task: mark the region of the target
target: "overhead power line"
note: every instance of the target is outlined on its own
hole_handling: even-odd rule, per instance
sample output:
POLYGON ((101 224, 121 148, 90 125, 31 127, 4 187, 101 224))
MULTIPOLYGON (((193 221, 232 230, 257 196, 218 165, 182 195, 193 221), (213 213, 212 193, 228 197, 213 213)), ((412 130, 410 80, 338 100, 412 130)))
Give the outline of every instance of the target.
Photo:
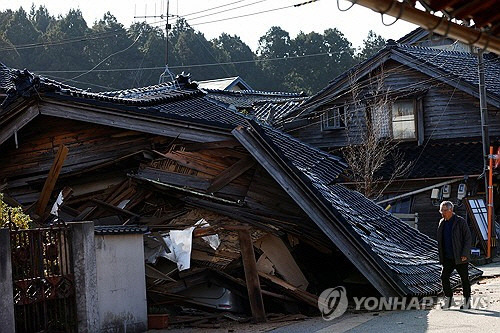
POLYGON ((247 4, 246 4, 232 8, 227 9, 220 11, 199 16, 192 18, 190 18, 191 21, 194 20, 201 18, 215 15, 234 10, 246 7, 260 3, 267 1, 269 0, 260 0, 247 4))
MULTIPOLYGON (((207 24, 221 22, 229 20, 257 15, 276 11, 285 9, 298 7, 319 1, 320 0, 310 0, 312 1, 308 1, 292 5, 285 6, 256 12, 229 17, 218 19, 216 20, 208 21, 197 23, 190 24, 191 27, 207 24)), ((160 23, 164 23, 165 19, 160 21, 154 22, 149 25, 152 25, 158 24, 160 23)))
MULTIPOLYGON (((336 52, 329 52, 312 54, 295 56, 286 57, 282 57, 263 59, 246 60, 229 62, 213 63, 196 64, 192 64, 173 66, 168 66, 171 68, 204 67, 205 66, 232 65, 250 63, 255 63, 271 61, 288 60, 298 59, 303 58, 323 56, 329 56, 334 54, 338 54, 345 53, 345 51, 340 51, 336 52)), ((152 70, 163 69, 165 66, 159 66, 155 67, 131 68, 102 69, 98 70, 94 70, 94 72, 109 72, 124 71, 147 70, 152 70)), ((32 72, 41 73, 79 73, 87 71, 85 70, 54 70, 50 71, 40 70, 35 70, 32 72)))

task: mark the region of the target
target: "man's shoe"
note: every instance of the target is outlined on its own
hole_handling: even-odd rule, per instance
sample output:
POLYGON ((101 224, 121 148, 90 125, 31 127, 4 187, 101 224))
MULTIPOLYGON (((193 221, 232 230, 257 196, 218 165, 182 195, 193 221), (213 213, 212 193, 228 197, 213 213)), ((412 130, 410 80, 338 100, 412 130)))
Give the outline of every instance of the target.
POLYGON ((469 309, 471 308, 470 299, 471 298, 465 298, 463 303, 460 307, 460 309, 469 309))
POLYGON ((452 307, 453 304, 454 306, 453 297, 444 297, 442 302, 441 305, 441 309, 448 309, 452 307))

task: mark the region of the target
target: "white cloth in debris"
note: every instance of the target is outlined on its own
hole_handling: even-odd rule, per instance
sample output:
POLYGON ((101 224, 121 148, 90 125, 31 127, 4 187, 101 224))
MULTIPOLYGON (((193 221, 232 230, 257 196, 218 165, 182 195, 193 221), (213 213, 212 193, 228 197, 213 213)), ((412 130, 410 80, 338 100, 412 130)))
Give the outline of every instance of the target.
MULTIPOLYGON (((207 242, 212 249, 217 250, 220 244, 220 240, 218 235, 217 234, 215 235, 206 236, 202 237, 202 239, 207 242)), ((201 219, 195 223, 195 226, 200 227, 210 227, 210 225, 204 218, 201 219)))
POLYGON ((51 209, 51 212, 49 212, 53 215, 58 216, 59 210, 59 208, 62 204, 64 199, 63 195, 63 191, 60 191, 58 196, 51 209))
POLYGON ((164 249, 162 256, 176 263, 179 271, 186 270, 190 268, 190 264, 192 245, 192 233, 195 227, 190 227, 183 230, 171 230, 168 235, 163 237, 171 253, 167 253, 164 249))

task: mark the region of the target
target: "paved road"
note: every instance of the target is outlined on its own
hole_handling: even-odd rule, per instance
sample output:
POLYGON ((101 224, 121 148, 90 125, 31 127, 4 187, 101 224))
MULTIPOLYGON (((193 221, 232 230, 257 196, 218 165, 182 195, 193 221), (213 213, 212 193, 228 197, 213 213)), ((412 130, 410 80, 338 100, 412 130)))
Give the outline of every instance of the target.
POLYGON ((289 333, 310 332, 325 333, 329 332, 342 333, 346 332, 351 333, 393 332, 416 333, 426 332, 435 333, 496 333, 500 332, 500 262, 478 267, 484 271, 487 278, 472 286, 473 298, 484 303, 476 309, 466 310, 460 310, 458 305, 448 310, 442 310, 439 306, 435 306, 431 309, 427 310, 395 311, 355 313, 348 313, 330 322, 326 322, 321 318, 316 318, 278 328, 270 331, 274 333, 289 333))

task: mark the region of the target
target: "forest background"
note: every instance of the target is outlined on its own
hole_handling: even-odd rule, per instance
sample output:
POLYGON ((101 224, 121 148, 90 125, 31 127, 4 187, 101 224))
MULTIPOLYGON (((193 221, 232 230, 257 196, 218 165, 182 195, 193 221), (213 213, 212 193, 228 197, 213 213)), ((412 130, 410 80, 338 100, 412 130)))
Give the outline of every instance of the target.
MULTIPOLYGON (((133 23, 128 29, 109 12, 89 27, 80 10, 71 10, 64 16, 53 17, 44 6, 30 8, 29 13, 23 9, 0 11, 0 62, 10 67, 22 69, 26 68, 35 73, 81 88, 90 88, 94 91, 116 90, 157 84, 166 64, 165 26, 152 23, 133 23)), ((231 34, 231 23, 227 26, 228 31, 209 41, 202 33, 192 28, 186 20, 178 18, 169 30, 168 47, 168 67, 174 75, 182 72, 191 73, 193 80, 206 80, 226 77, 239 76, 256 90, 300 92, 313 94, 325 86, 334 78, 356 64, 370 57, 385 45, 385 39, 370 30, 359 49, 355 49, 338 28, 331 28, 321 32, 301 32, 294 38, 286 31, 274 25, 265 34, 259 38, 258 48, 255 53, 238 36, 231 34)))

